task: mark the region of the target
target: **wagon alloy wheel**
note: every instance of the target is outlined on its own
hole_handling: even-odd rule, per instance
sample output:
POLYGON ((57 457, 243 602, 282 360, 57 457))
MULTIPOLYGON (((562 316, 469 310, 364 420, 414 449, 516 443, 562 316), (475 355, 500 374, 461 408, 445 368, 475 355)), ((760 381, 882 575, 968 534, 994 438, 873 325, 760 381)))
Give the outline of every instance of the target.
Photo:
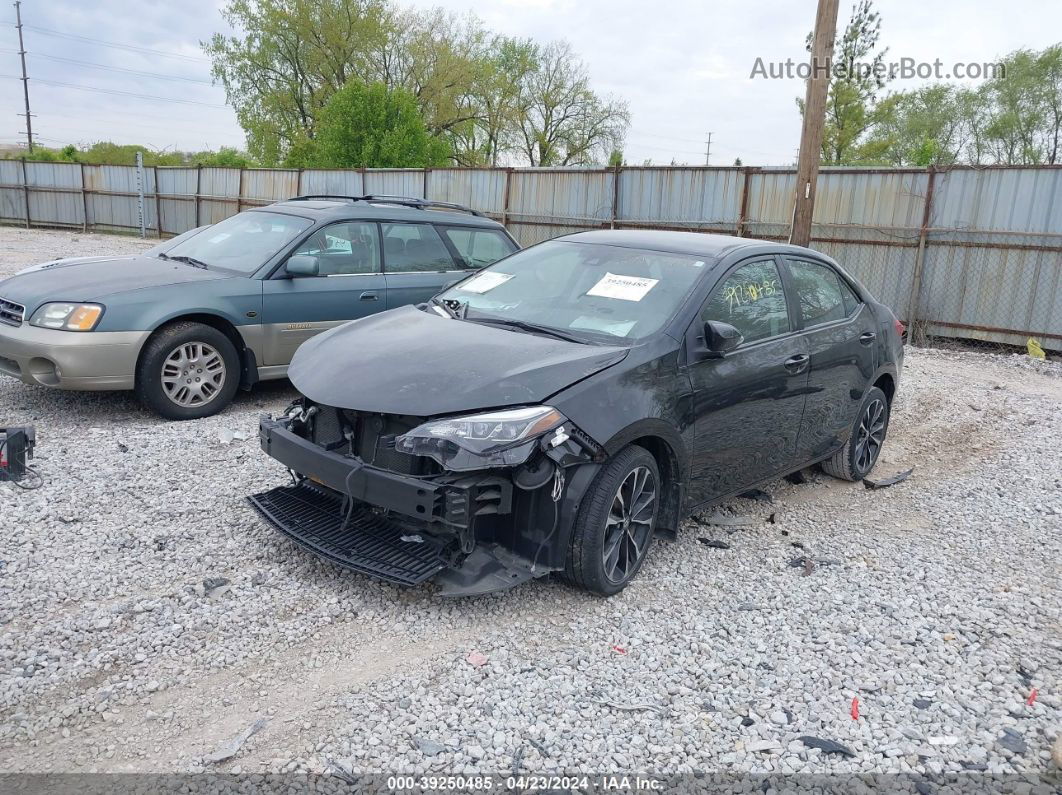
POLYGON ((862 473, 868 472, 875 462, 884 441, 886 422, 886 411, 883 402, 877 399, 869 402, 861 418, 856 440, 855 459, 857 469, 862 473))
POLYGON ((161 373, 162 386, 168 398, 180 407, 202 406, 215 398, 224 386, 227 372, 223 356, 213 347, 203 342, 187 342, 175 348, 164 361, 161 373))
POLYGON ((606 520, 602 559, 605 575, 613 583, 623 582, 637 566, 649 545, 656 505, 657 491, 656 479, 648 467, 640 466, 631 471, 621 483, 615 495, 606 520))

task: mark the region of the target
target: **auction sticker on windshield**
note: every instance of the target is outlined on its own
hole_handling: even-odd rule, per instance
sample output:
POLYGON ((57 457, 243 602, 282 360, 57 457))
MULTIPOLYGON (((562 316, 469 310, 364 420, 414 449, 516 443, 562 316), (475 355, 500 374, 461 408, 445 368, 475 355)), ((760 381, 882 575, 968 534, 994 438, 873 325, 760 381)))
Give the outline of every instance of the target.
POLYGON ((607 272, 603 278, 588 291, 585 295, 611 298, 629 301, 641 301, 660 280, 648 278, 618 275, 607 272))
POLYGON ((477 275, 467 282, 457 288, 463 291, 480 294, 486 293, 513 278, 513 274, 509 274, 493 271, 486 271, 477 275))

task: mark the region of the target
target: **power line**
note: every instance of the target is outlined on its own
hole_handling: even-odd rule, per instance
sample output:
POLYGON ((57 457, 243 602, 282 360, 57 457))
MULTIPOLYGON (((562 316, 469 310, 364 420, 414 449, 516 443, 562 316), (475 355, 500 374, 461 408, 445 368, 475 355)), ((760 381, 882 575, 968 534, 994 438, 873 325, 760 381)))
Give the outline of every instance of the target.
POLYGON ((185 60, 194 62, 209 63, 208 59, 201 58, 153 48, 142 47, 104 40, 76 34, 72 34, 32 25, 26 25, 25 27, 36 32, 47 35, 88 42, 114 48, 122 49, 141 53, 185 60))
MULTIPOLYGON (((57 114, 42 113, 44 114, 35 114, 36 118, 48 120, 52 126, 56 126, 73 132, 93 136, 99 135, 96 132, 77 127, 72 127, 63 122, 71 121, 104 126, 116 123, 114 119, 100 119, 81 116, 68 116, 57 114)), ((139 121, 135 122, 122 119, 119 124, 123 128, 138 128, 149 131, 173 133, 175 129, 171 120, 169 124, 161 125, 144 124, 139 121)), ((188 130, 182 124, 182 131, 188 130)), ((159 117, 159 122, 164 122, 163 118, 159 117)), ((218 131, 210 135, 220 134, 218 131)), ((150 119, 156 117, 146 117, 150 119)))
MULTIPOLYGON (((213 85, 212 81, 203 79, 176 75, 170 75, 131 69, 82 61, 58 56, 54 56, 41 53, 27 52, 33 58, 42 58, 53 61, 68 63, 81 66, 100 69, 109 71, 127 73, 139 76, 171 80, 176 80, 208 85, 213 85)), ((0 53, 18 54, 18 51, 0 48, 0 53)))
MULTIPOLYGON (((40 78, 35 78, 33 82, 47 85, 63 87, 78 90, 126 96, 142 99, 175 103, 196 105, 217 108, 226 108, 225 104, 208 103, 199 101, 158 96, 124 91, 113 89, 108 89, 72 84, 40 78)), ((0 75, 1 78, 21 79, 13 75, 0 75)))

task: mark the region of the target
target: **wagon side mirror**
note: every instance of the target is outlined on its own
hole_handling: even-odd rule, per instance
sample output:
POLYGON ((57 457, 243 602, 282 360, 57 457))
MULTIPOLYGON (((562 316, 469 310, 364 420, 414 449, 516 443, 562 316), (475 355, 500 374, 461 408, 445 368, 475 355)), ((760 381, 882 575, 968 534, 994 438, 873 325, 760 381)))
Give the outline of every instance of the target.
POLYGON ((743 341, 743 335, 732 325, 718 321, 709 321, 704 323, 704 334, 706 358, 720 358, 740 345, 743 341))
POLYGON ((296 277, 311 277, 318 276, 320 271, 318 257, 304 254, 297 254, 289 257, 285 266, 285 271, 289 276, 296 277))

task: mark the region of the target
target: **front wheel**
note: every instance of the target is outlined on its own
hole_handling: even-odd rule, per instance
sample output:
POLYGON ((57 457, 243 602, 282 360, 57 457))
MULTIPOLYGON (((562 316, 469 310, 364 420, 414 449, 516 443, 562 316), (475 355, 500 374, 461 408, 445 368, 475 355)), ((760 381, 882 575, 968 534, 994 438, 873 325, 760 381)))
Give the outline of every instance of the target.
POLYGON ((849 439, 841 450, 822 463, 822 467, 825 472, 840 479, 851 481, 860 480, 868 475, 876 463, 887 434, 890 415, 890 408, 887 398, 881 389, 874 387, 868 391, 861 405, 849 439))
POLYGON ((573 528, 564 578, 574 585, 594 593, 607 596, 617 593, 625 587, 640 569, 652 543, 660 507, 661 491, 659 471, 654 457, 642 447, 631 445, 619 452, 596 477, 589 488, 573 528))
POLYGON ((179 420, 196 419, 216 414, 230 403, 239 385, 240 370, 238 352, 230 339, 220 331, 204 324, 192 322, 178 322, 159 331, 146 344, 137 369, 136 386, 137 396, 144 405, 166 418, 179 420))

